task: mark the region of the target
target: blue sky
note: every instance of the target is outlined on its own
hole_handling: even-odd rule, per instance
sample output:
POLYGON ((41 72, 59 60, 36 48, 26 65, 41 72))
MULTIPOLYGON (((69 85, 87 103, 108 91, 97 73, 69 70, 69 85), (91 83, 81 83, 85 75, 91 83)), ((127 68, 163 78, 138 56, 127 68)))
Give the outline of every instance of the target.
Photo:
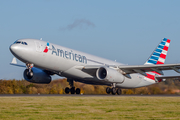
MULTIPOLYGON (((0 39, 1 43, 0 52, 0 79, 22 79, 24 69, 9 65, 13 57, 9 50, 9 46, 16 40, 22 38, 30 38, 41 39, 67 47, 85 52, 105 58, 112 60, 116 60, 122 63, 132 65, 139 65, 144 64, 147 59, 164 36, 165 37, 171 39, 170 47, 166 61, 166 63, 180 63, 179 47, 180 43, 180 6, 180 0, 153 0, 149 1, 141 0, 112 1, 108 0, 92 0, 88 1, 78 0, 74 1, 70 0, 69 1, 57 0, 5 0, 6 1, 0 0, 0 39)), ((166 74, 176 74, 173 72, 166 72, 166 74)))

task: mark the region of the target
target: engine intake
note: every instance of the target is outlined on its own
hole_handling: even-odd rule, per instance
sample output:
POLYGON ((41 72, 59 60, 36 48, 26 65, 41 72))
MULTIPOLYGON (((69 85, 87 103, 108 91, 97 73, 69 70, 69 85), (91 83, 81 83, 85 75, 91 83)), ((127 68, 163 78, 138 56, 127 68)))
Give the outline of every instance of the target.
POLYGON ((124 78, 125 79, 123 75, 116 70, 115 70, 111 68, 103 67, 99 67, 101 68, 97 69, 96 73, 96 77, 100 80, 108 81, 114 83, 120 83, 124 82, 124 78))
POLYGON ((29 82, 35 83, 46 84, 50 83, 52 79, 50 75, 43 71, 43 70, 36 68, 33 67, 31 70, 31 71, 30 73, 28 69, 25 70, 23 75, 26 81, 27 80, 29 82))

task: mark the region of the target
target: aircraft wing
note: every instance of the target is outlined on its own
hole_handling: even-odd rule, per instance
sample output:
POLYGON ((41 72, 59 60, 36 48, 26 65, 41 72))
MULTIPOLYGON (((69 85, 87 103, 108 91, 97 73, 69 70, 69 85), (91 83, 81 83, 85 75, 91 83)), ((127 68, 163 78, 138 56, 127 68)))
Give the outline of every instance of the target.
MULTIPOLYGON (((158 64, 154 65, 151 64, 147 65, 122 65, 117 67, 121 70, 121 73, 125 75, 136 73, 139 73, 145 76, 147 76, 146 72, 154 71, 159 74, 162 75, 164 75, 162 71, 165 70, 173 70, 179 73, 180 73, 180 63, 178 64, 160 64, 156 65, 158 64)), ((79 69, 83 70, 82 71, 94 76, 96 74, 96 70, 101 67, 105 67, 101 65, 88 65, 86 66, 79 66, 78 70, 79 69)), ((112 67, 116 67, 114 66, 109 66, 112 67)), ((162 78, 160 79, 164 79, 166 78, 162 78)), ((107 67, 109 67, 108 65, 107 67)))
POLYGON ((125 74, 139 73, 146 76, 146 73, 145 72, 155 71, 156 72, 162 75, 163 75, 162 69, 163 70, 173 70, 179 73, 180 73, 180 63, 178 64, 161 64, 151 65, 153 64, 145 65, 136 65, 130 66, 132 65, 125 66, 127 65, 123 66, 125 65, 121 66, 118 66, 118 68, 123 72, 121 73, 125 74))
POLYGON ((96 72, 98 68, 102 67, 102 65, 87 65, 85 66, 77 66, 76 68, 81 70, 86 73, 92 76, 96 76, 96 72))

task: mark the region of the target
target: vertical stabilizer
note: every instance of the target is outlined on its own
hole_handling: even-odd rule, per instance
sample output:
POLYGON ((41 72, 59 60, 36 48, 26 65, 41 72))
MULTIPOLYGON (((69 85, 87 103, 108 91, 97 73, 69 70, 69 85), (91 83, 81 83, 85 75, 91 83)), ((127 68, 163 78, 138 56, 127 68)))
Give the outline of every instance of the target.
POLYGON ((170 43, 171 40, 170 40, 166 38, 164 38, 157 47, 146 62, 145 64, 164 64, 167 54, 167 53, 170 43))
MULTIPOLYGON (((170 43, 171 40, 167 39, 168 38, 163 38, 159 45, 158 45, 149 58, 146 62, 145 65, 152 64, 156 65, 157 64, 164 64, 165 62, 165 61, 167 54, 170 43)), ((156 80, 156 76, 160 76, 164 73, 163 72, 156 69, 157 70, 145 73, 148 75, 144 77, 146 78, 144 79, 149 80, 154 80, 156 82, 160 82, 163 80, 159 79, 161 80, 156 80)))

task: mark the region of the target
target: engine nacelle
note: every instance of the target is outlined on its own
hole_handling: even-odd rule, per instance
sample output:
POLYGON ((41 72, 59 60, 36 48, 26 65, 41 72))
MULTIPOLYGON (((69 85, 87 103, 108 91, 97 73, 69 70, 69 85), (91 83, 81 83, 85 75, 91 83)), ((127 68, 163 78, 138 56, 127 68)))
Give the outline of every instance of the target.
POLYGON ((31 70, 31 71, 30 73, 28 69, 25 70, 23 75, 24 75, 25 80, 28 80, 26 81, 34 83, 47 84, 51 82, 51 80, 52 80, 50 75, 40 69, 36 68, 33 67, 31 70))
POLYGON ((120 73, 117 71, 113 69, 105 67, 100 67, 96 72, 96 77, 100 80, 108 81, 114 83, 120 83, 124 82, 125 77, 120 73))

